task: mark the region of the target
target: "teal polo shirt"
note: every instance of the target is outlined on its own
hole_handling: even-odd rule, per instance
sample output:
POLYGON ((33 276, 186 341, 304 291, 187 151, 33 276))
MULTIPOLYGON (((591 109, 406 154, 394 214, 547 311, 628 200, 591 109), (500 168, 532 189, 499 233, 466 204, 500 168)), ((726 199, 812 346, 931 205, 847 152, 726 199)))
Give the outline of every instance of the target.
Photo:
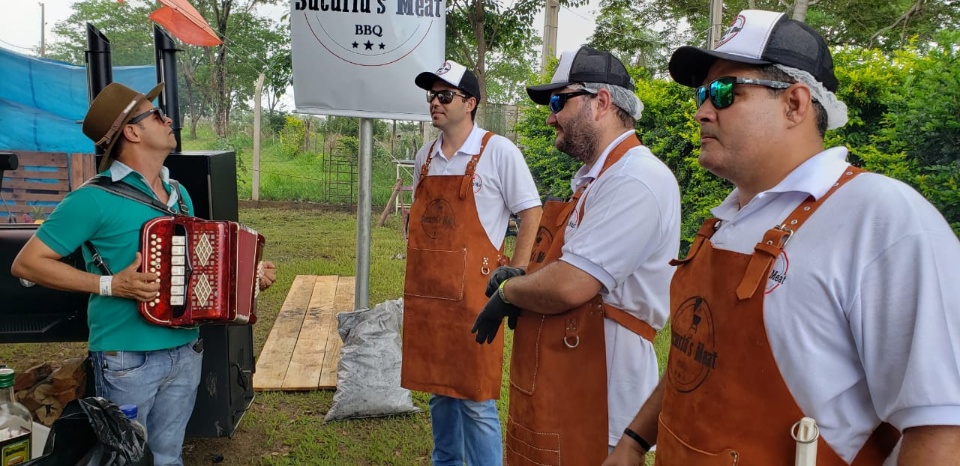
MULTIPOLYGON (((92 242, 112 272, 117 273, 126 268, 133 262, 139 249, 139 238, 142 225, 147 221, 164 214, 141 203, 109 193, 101 188, 87 186, 69 193, 37 230, 36 237, 62 257, 70 254, 88 240, 92 242)), ((199 337, 199 329, 195 327, 186 329, 157 326, 149 323, 138 314, 137 301, 125 298, 91 295, 88 306, 89 351, 148 351, 172 348, 186 344, 199 337)), ((111 168, 100 174, 109 176, 115 181, 122 181, 155 198, 154 194, 141 174, 114 160, 111 168)), ((168 169, 164 167, 161 174, 164 188, 170 196, 167 204, 175 211, 180 212, 177 200, 182 194, 191 216, 194 212, 192 202, 186 190, 172 191, 168 169)), ((83 246, 82 251, 87 272, 102 275, 101 271, 92 263, 90 252, 83 246)))

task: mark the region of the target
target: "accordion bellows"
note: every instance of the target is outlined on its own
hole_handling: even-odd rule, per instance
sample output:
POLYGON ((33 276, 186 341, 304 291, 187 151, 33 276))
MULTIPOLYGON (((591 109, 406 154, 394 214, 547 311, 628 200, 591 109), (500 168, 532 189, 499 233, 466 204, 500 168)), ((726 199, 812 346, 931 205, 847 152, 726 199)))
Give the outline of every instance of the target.
POLYGON ((186 216, 162 216, 146 222, 141 229, 140 248, 143 258, 143 270, 159 273, 160 279, 160 294, 155 300, 139 303, 140 314, 149 322, 157 325, 181 327, 202 324, 246 324, 255 322, 256 299, 259 291, 259 266, 265 241, 264 236, 236 222, 207 220, 186 216))

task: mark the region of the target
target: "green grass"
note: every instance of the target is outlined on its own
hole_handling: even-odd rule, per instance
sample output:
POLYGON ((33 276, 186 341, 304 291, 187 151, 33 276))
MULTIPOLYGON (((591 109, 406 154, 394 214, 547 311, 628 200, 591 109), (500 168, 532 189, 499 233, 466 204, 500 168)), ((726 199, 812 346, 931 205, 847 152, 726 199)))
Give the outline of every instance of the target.
MULTIPOLYGON (((353 200, 352 205, 357 203, 358 154, 347 146, 329 148, 312 146, 309 152, 287 146, 279 138, 267 135, 261 139, 260 172, 260 200, 347 204, 351 202, 341 202, 344 198, 353 200), (349 165, 335 165, 335 160, 349 165)), ((209 128, 200 127, 196 140, 183 135, 182 145, 185 152, 196 150, 234 150, 238 157, 238 195, 240 199, 252 199, 253 160, 252 137, 246 134, 232 136, 224 141, 219 141, 209 128)), ((371 181, 372 190, 371 201, 374 206, 386 206, 396 180, 396 166, 381 144, 374 144, 371 181)))

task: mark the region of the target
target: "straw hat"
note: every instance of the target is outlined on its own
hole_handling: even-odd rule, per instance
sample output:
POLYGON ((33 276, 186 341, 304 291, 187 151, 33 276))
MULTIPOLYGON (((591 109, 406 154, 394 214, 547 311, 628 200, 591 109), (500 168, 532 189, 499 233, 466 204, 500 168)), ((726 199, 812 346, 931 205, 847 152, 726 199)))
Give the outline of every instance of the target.
POLYGON ((99 168, 100 171, 106 170, 112 162, 113 158, 111 151, 118 138, 122 135, 123 126, 132 118, 131 112, 139 106, 141 102, 154 100, 163 90, 163 83, 161 82, 146 94, 139 93, 121 84, 115 82, 106 86, 96 97, 92 103, 83 121, 82 128, 83 133, 94 142, 96 147, 103 149, 104 155, 99 168))

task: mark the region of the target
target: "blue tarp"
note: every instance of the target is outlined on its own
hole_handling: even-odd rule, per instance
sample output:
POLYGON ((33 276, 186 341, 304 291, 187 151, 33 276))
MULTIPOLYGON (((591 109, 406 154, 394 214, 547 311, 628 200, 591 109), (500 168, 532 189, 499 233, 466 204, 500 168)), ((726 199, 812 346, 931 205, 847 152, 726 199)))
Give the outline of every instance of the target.
MULTIPOLYGON (((80 124, 89 106, 86 67, 20 54, 0 47, 0 150, 81 153, 94 153, 93 143, 83 135, 80 124)), ((113 67, 113 80, 143 93, 157 84, 155 66, 113 67)))

